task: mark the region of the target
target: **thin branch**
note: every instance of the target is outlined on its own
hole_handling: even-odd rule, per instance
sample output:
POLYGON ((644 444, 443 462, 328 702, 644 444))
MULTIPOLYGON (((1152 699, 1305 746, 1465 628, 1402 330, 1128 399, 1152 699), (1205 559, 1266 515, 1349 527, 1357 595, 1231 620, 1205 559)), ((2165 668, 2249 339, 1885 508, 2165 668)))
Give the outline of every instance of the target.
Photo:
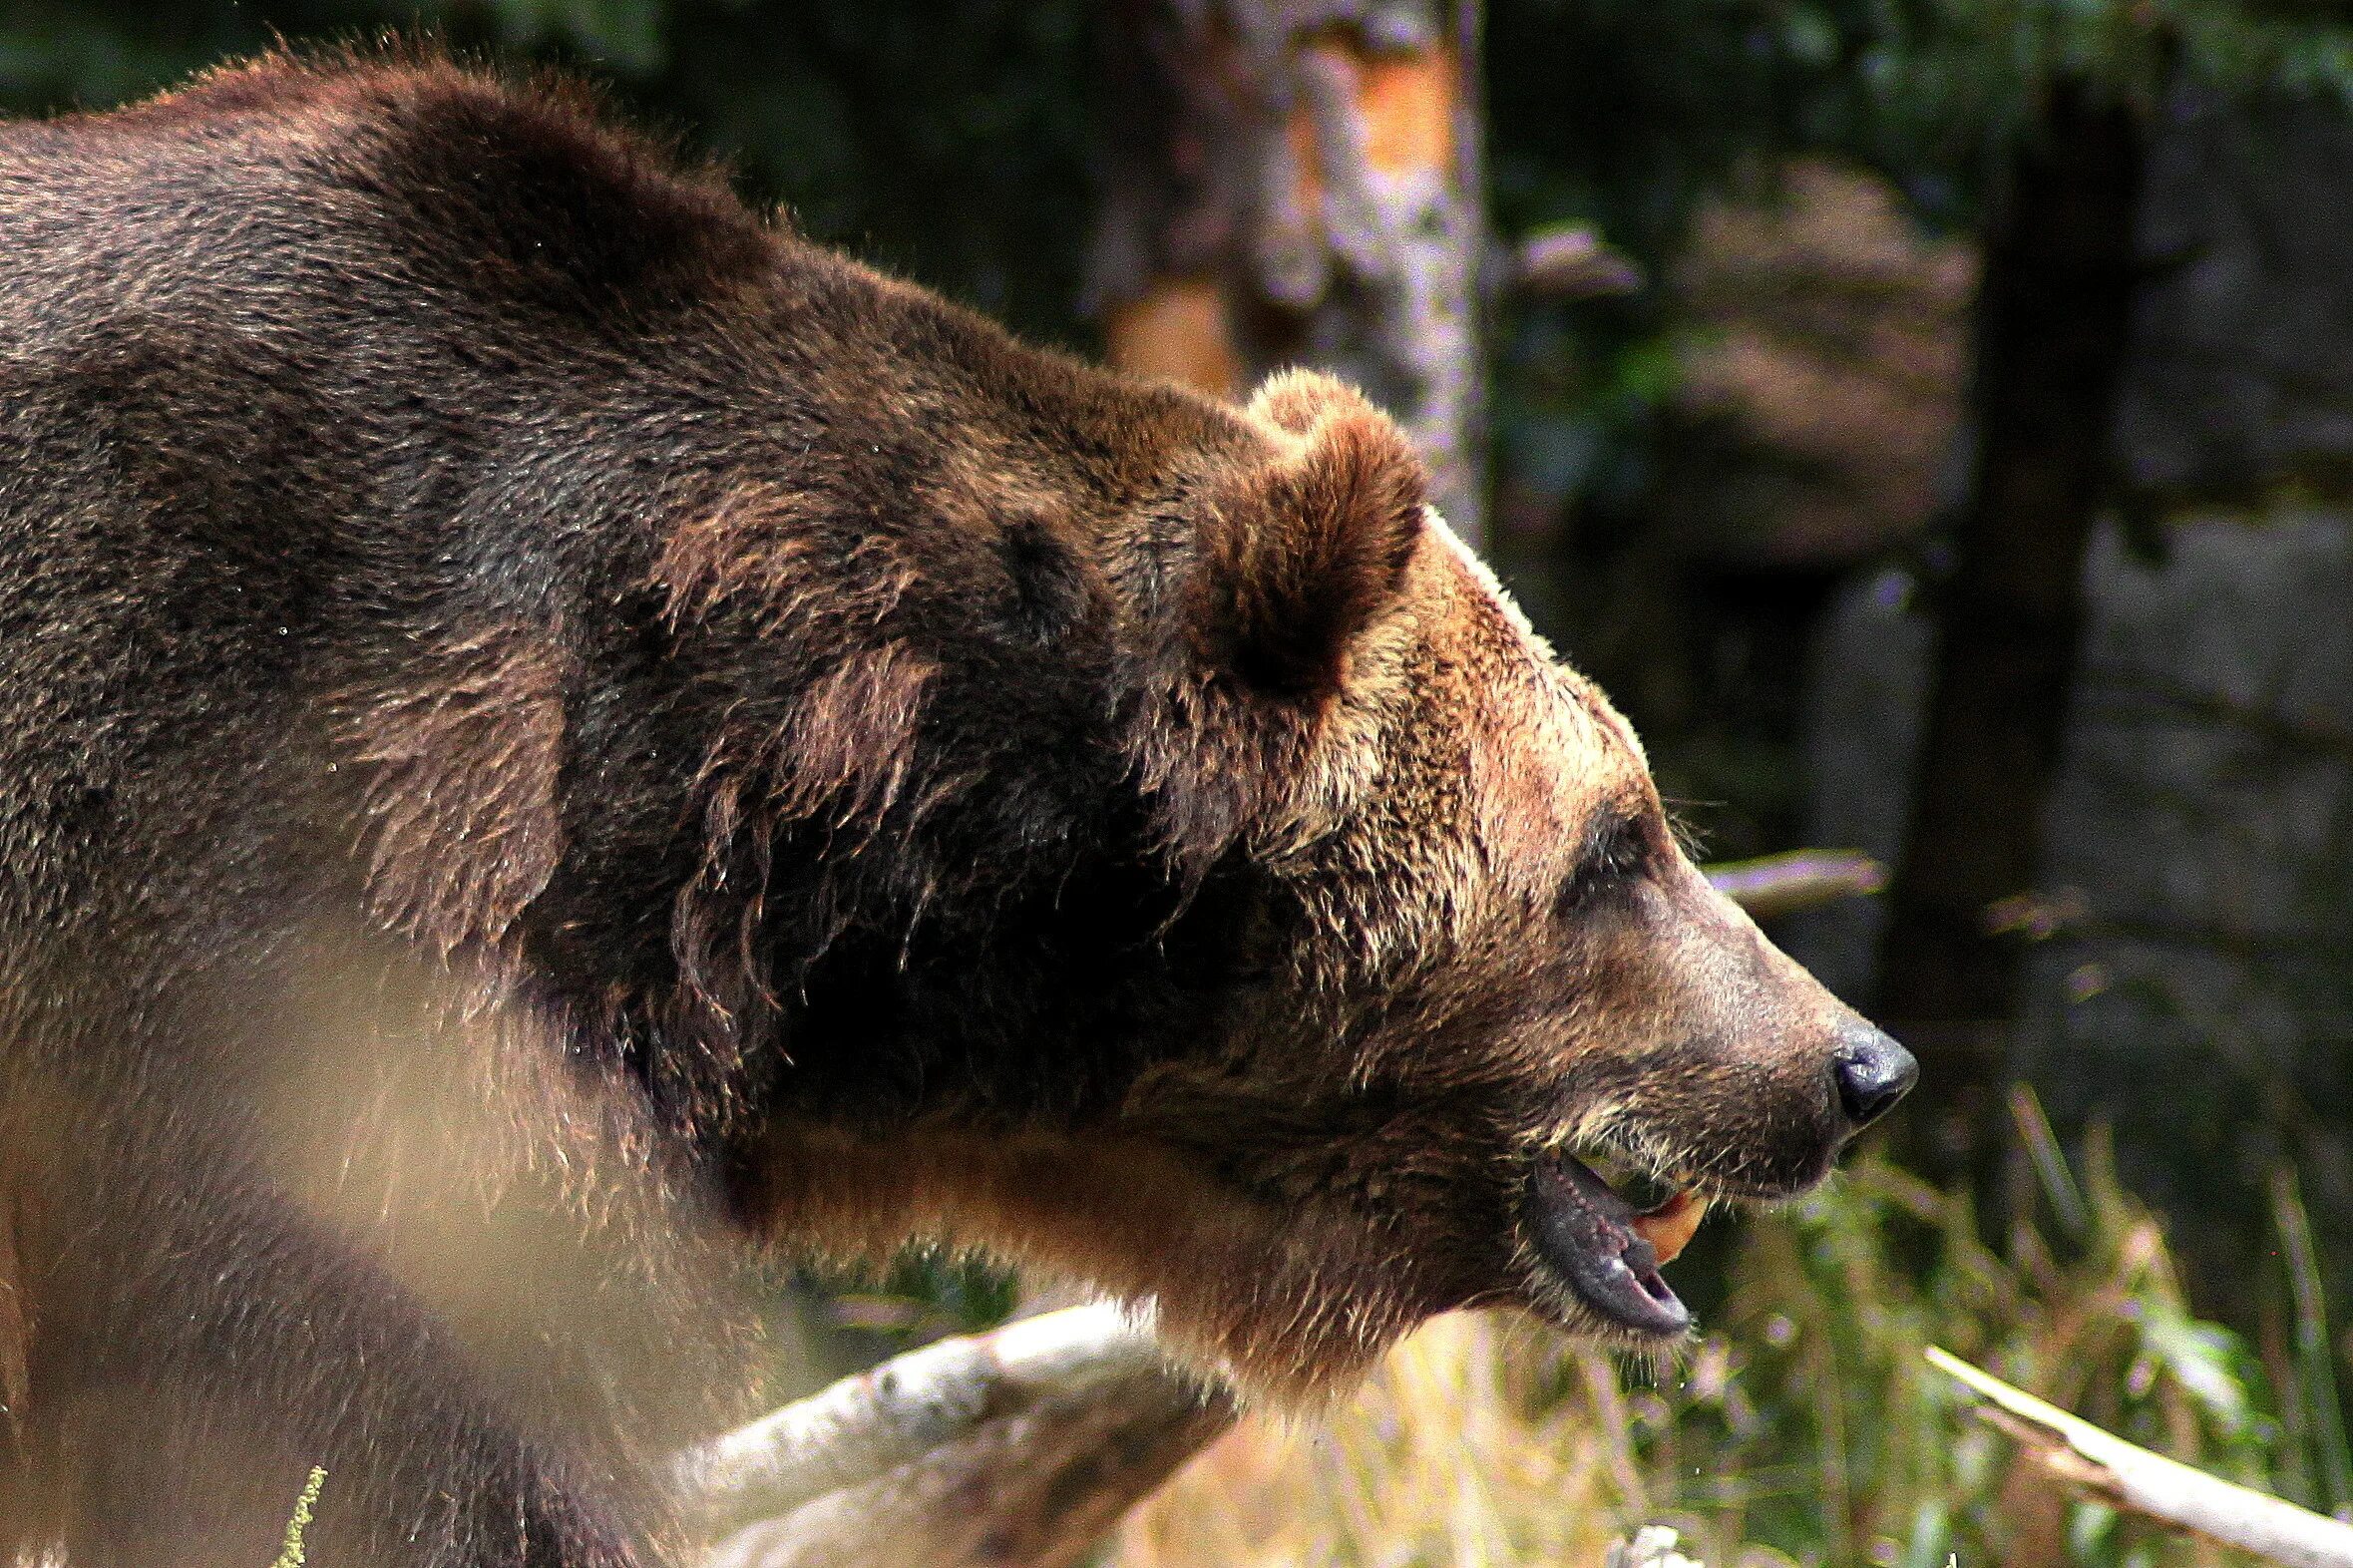
POLYGON ((1930 1364, 1967 1385, 1995 1407, 1980 1414, 2037 1453, 2052 1475, 2112 1506, 2293 1568, 2353 1568, 2353 1527, 2267 1494, 2222 1479, 2141 1447, 2027 1393, 1933 1346, 1924 1352, 1930 1364))
POLYGON ((1844 850, 1803 849, 1780 854, 1719 864, 1706 868, 1709 881, 1755 918, 1765 920, 1880 891, 1888 881, 1887 867, 1865 854, 1844 850))

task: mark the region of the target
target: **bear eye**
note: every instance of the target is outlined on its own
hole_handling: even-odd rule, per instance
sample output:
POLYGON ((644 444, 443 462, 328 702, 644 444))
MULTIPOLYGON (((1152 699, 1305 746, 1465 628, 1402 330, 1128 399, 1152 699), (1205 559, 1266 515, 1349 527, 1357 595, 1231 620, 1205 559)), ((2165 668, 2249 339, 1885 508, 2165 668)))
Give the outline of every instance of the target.
POLYGON ((1633 816, 1611 815, 1598 820, 1589 832, 1572 871, 1559 896, 1558 907, 1566 911, 1638 877, 1648 868, 1648 848, 1642 823, 1633 816))

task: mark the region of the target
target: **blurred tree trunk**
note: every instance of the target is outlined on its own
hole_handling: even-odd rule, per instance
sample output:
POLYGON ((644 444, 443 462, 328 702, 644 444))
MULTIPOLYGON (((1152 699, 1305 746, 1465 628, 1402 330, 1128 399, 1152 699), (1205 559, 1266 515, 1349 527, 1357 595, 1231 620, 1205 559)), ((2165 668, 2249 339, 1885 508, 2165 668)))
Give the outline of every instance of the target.
POLYGON ((2134 244, 2146 130, 2136 109, 2063 78, 2013 156, 2005 197, 1986 237, 1972 400, 1977 446, 1973 484, 1955 536, 1950 578, 1938 589, 1939 639, 1906 839, 1891 890, 1891 916, 1882 951, 1880 1013, 1924 1061, 1922 1159, 1945 1175, 1979 1164, 1993 1144, 2023 945, 2039 923, 2035 894, 2045 805, 2055 773, 2084 620, 2084 561, 2107 475, 2114 412, 2124 368, 2136 271, 2134 244))
POLYGON ((1357 383, 1406 425, 1434 472, 1434 502, 1466 540, 1478 544, 1482 519, 1483 404, 1476 303, 1485 244, 1475 71, 1478 18, 1476 0, 1118 0, 1105 17, 1105 193, 1090 270, 1090 297, 1114 364, 1239 397, 1264 373, 1288 364, 1317 364, 1357 383))

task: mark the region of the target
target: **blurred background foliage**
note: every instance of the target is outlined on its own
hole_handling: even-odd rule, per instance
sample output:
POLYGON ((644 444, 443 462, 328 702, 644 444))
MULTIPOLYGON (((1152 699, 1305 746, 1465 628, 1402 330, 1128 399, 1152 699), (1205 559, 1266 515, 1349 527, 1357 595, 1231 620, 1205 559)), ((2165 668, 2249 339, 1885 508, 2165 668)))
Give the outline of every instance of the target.
MULTIPOLYGON (((1787 1215, 1709 1229, 1678 1274, 1712 1334, 1652 1379, 1487 1319, 1450 1322, 1414 1344, 1360 1401, 1319 1424, 1244 1429, 1128 1530, 1117 1550, 1131 1564, 1583 1562, 1634 1519, 1677 1518, 1717 1563, 2205 1562, 2207 1555, 2034 1492, 1917 1360, 1934 1340, 2133 1436, 2327 1509, 2353 1508, 2342 1416, 2353 1344, 2327 1306, 2353 1292, 2353 27, 2334 0, 1488 0, 1483 84, 1490 215, 1507 243, 1564 223, 1598 231, 1644 281, 1609 299, 1498 295, 1490 323, 1491 554, 1542 628, 1608 687, 1645 734, 1664 788, 1721 857, 1838 843, 1900 861, 1940 600, 1956 572, 1990 389, 1981 283, 2034 159, 2071 135, 2053 105, 2077 101, 2138 140, 2133 264, 2091 281, 2121 296, 2133 328, 2098 484, 2061 749, 2026 810, 2052 813, 2033 888, 2006 918, 2007 1062, 2044 1096, 2007 1104, 1999 1179, 1934 1186, 1876 1159, 1787 1215)), ((0 12, 0 108, 19 114, 106 107, 276 42, 362 45, 391 31, 581 69, 812 233, 1082 352, 1101 344, 1081 306, 1100 173, 1102 7, 1072 0, 10 0, 0 12)), ((964 1263, 915 1258, 881 1279, 804 1275, 818 1372, 1012 1311, 1009 1282, 964 1263)), ((1847 995, 1874 999, 1882 917, 1862 907, 1774 931, 1847 995)))

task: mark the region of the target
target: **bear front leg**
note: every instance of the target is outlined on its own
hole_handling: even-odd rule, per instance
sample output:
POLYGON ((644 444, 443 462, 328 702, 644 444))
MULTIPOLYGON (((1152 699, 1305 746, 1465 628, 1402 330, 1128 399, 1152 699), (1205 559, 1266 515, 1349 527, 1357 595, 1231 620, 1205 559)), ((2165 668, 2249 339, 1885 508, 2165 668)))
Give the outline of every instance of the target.
POLYGON ((328 1472, 306 1538, 310 1560, 343 1568, 637 1568, 652 1561, 652 1499, 634 1497, 602 1433, 562 1449, 509 1417, 453 1337, 395 1278, 200 1140, 151 1126, 128 1138, 120 1122, 96 1146, 67 1151, 20 1202, 19 1268, 30 1289, 26 1386, 19 1416, 23 1486, 45 1544, 61 1544, 73 1568, 258 1568, 274 1559, 310 1467, 328 1472))

